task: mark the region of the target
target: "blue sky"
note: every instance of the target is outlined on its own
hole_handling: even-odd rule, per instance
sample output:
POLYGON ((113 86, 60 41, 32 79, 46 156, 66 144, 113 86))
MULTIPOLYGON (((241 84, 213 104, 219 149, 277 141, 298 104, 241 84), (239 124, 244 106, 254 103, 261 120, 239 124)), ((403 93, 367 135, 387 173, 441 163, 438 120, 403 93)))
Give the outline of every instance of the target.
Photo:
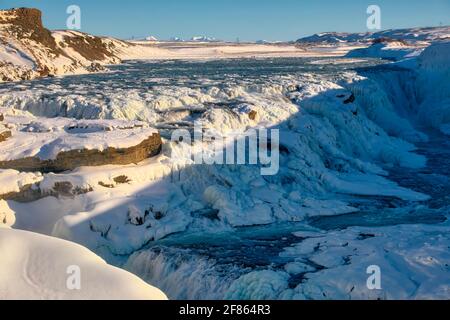
POLYGON ((380 5, 382 12, 382 29, 424 26, 450 25, 450 0, 344 0, 338 1, 334 0, 0 0, 0 8, 4 9, 14 7, 36 7, 44 12, 44 24, 51 29, 64 29, 67 17, 66 10, 67 6, 73 4, 79 5, 82 11, 82 31, 100 35, 109 35, 126 39, 154 35, 163 40, 174 36, 188 38, 198 35, 210 36, 225 40, 234 40, 238 37, 242 40, 294 40, 300 37, 324 31, 340 31, 357 32, 366 31, 366 8, 372 4, 380 5))

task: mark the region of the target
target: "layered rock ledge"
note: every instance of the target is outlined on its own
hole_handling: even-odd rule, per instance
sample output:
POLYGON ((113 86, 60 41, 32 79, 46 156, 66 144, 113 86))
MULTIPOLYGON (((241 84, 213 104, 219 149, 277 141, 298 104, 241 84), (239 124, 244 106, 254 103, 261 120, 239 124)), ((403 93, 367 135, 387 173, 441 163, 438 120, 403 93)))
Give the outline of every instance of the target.
POLYGON ((29 115, 10 115, 5 117, 5 122, 11 133, 7 140, 0 142, 0 169, 11 169, 19 171, 48 173, 49 172, 61 172, 85 166, 122 165, 137 163, 145 159, 159 154, 162 146, 162 141, 159 132, 143 123, 135 121, 109 120, 77 120, 62 118, 47 119, 33 117, 29 115))

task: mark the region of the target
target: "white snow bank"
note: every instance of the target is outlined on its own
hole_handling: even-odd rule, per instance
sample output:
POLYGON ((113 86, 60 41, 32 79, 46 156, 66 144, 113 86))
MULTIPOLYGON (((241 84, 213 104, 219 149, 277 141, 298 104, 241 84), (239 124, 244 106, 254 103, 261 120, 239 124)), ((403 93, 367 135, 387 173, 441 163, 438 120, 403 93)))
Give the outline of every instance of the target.
POLYGON ((26 53, 22 52, 16 48, 14 47, 13 43, 7 43, 9 44, 0 45, 0 62, 13 64, 22 67, 34 68, 34 63, 32 59, 26 53))
POLYGON ((109 191, 105 190, 89 193, 84 198, 86 211, 72 214, 64 217, 55 224, 52 235, 65 239, 77 242, 93 250, 99 250, 99 248, 104 247, 114 254, 126 255, 135 252, 149 242, 163 238, 170 234, 184 231, 193 219, 181 206, 187 200, 178 187, 165 182, 132 185, 125 185, 109 191))
POLYGON ((425 70, 443 72, 448 72, 449 70, 450 41, 444 41, 442 42, 437 42, 425 49, 418 59, 419 65, 421 69, 425 70))
POLYGON ((0 195, 4 195, 9 193, 13 193, 20 192, 23 187, 33 185, 43 180, 42 174, 38 173, 26 173, 20 172, 13 170, 4 170, 0 169, 0 195))
POLYGON ((14 211, 12 211, 7 202, 3 200, 0 200, 0 225, 6 226, 9 227, 13 226, 16 220, 14 211))
POLYGON ((0 299, 26 299, 60 300, 64 299, 99 300, 104 299, 108 300, 125 299, 163 300, 167 297, 159 290, 147 284, 135 276, 125 271, 108 265, 100 258, 83 247, 69 242, 27 232, 0 228, 0 254, 2 258, 0 272, 0 299), (80 274, 79 282, 72 277, 80 274), (80 284, 79 290, 72 288, 76 287, 80 284))
POLYGON ((423 51, 423 48, 419 47, 408 46, 398 42, 389 42, 387 43, 377 43, 370 46, 366 48, 356 49, 349 52, 345 57, 354 58, 377 58, 390 60, 395 61, 401 60, 405 58, 417 56, 423 51))
POLYGON ((97 150, 101 151, 111 148, 128 148, 139 145, 143 141, 147 139, 158 131, 141 122, 132 121, 110 120, 86 120, 80 121, 64 118, 42 118, 5 115, 5 120, 13 135, 0 145, 0 161, 6 161, 31 157, 37 157, 42 160, 48 160, 55 159, 59 153, 74 150, 97 150))

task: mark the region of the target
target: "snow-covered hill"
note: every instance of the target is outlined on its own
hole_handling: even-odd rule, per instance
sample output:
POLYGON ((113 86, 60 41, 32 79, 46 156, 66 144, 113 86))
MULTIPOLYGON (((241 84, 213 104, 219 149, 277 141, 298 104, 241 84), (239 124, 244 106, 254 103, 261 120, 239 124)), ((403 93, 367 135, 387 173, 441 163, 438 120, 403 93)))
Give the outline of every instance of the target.
POLYGON ((0 10, 0 82, 32 79, 37 77, 76 73, 84 73, 102 70, 102 65, 117 63, 121 61, 119 53, 123 50, 133 45, 116 39, 98 37, 75 31, 58 31, 52 32, 42 26, 41 13, 38 9, 19 8, 21 9, 0 10))
POLYGON ((346 56, 349 58, 378 58, 395 61, 398 61, 405 58, 417 56, 424 50, 423 46, 410 45, 404 41, 389 40, 381 38, 373 41, 375 42, 370 46, 366 48, 360 48, 350 51, 346 56))
POLYGON ((367 43, 380 38, 387 38, 412 42, 428 42, 450 38, 450 26, 445 26, 441 27, 419 28, 387 30, 373 33, 349 33, 329 32, 321 33, 299 39, 297 42, 303 44, 336 44, 361 43, 367 43))
POLYGON ((0 254, 2 258, 2 268, 0 268, 0 299, 47 299, 56 300, 79 299, 88 300, 107 299, 111 300, 124 299, 166 300, 166 296, 159 290, 147 284, 137 277, 125 271, 106 264, 102 259, 87 249, 73 243, 45 236, 23 231, 14 230, 0 225, 0 254), (79 282, 74 278, 69 278, 80 270, 79 282))

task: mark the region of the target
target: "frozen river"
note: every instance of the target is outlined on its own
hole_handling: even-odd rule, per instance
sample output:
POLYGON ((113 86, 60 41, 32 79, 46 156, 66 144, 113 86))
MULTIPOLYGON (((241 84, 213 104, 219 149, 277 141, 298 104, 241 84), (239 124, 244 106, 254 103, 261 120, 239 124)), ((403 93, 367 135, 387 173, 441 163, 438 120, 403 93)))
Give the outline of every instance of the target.
MULTIPOLYGON (((254 124, 240 118, 248 109, 256 110, 265 126, 280 128, 282 149, 280 173, 273 177, 257 177, 253 167, 244 168, 221 166, 188 166, 175 171, 188 172, 186 178, 172 179, 170 185, 179 189, 187 200, 175 204, 187 222, 179 229, 153 241, 145 241, 130 249, 125 235, 118 231, 114 239, 97 247, 89 240, 90 248, 163 290, 171 299, 307 299, 387 297, 406 298, 429 295, 433 281, 440 282, 438 294, 449 297, 449 238, 447 218, 450 206, 450 140, 443 135, 423 128, 413 129, 428 136, 428 140, 414 141, 415 146, 385 133, 357 95, 355 103, 352 92, 367 95, 360 89, 353 91, 354 80, 366 71, 384 73, 381 60, 309 59, 255 59, 194 62, 185 61, 149 62, 129 61, 104 74, 55 78, 0 86, 3 104, 45 117, 104 118, 122 118, 145 121, 159 129, 164 137, 170 139, 173 129, 192 128, 194 121, 201 119, 216 128, 245 128, 254 124), (383 291, 373 292, 366 288, 366 267, 379 264, 387 280, 383 291), (417 260, 432 258, 418 267, 417 260), (425 279, 430 271, 436 278, 425 279)), ((85 242, 75 235, 72 241, 85 242)))

